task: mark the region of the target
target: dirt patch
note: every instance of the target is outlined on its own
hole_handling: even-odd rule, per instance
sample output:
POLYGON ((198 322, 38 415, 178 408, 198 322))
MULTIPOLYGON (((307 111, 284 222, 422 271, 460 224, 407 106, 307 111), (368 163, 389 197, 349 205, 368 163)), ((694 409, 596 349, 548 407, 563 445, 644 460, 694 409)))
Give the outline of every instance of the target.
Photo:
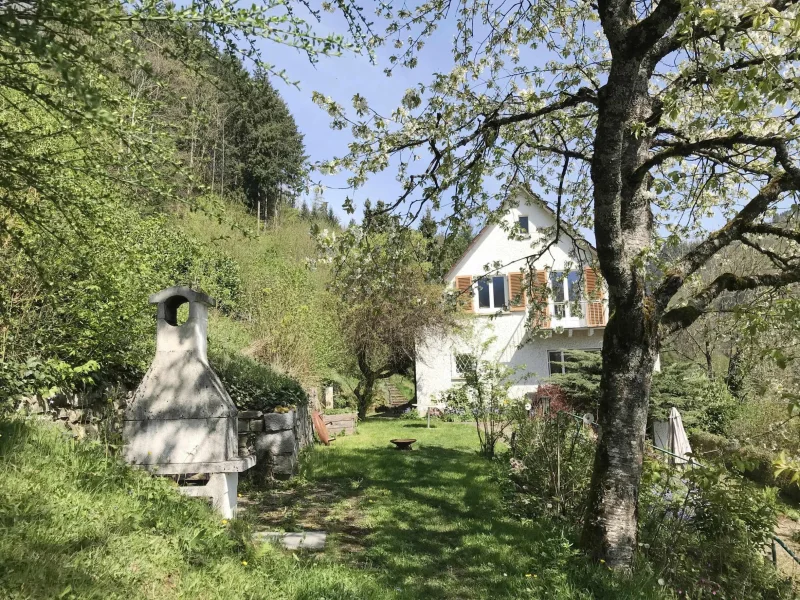
MULTIPOLYGON (((800 532, 800 523, 797 522, 784 516, 779 516, 778 523, 774 534, 783 541, 791 550, 796 556, 800 557, 800 545, 795 540, 800 532)), ((800 565, 781 547, 777 546, 776 550, 777 566, 780 573, 787 577, 792 578, 795 590, 800 590, 800 565)))
POLYGON ((240 506, 257 529, 292 531, 324 530, 336 540, 336 547, 341 553, 361 552, 368 531, 361 522, 359 489, 343 489, 338 486, 322 483, 279 482, 263 489, 255 490, 243 494, 239 501, 240 506))

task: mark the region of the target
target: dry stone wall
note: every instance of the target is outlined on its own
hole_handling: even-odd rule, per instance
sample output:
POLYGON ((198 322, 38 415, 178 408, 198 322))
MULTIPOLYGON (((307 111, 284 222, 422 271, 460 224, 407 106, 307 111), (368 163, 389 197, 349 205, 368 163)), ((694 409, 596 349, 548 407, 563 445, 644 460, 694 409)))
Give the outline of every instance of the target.
POLYGON ((111 386, 86 394, 58 394, 48 399, 37 396, 24 397, 18 403, 17 412, 30 415, 37 415, 61 424, 78 439, 104 439, 116 443, 121 433, 124 410, 133 393, 125 388, 117 386, 111 386))
POLYGON ((314 442, 308 406, 300 406, 296 409, 285 413, 274 413, 262 414, 257 411, 243 411, 239 413, 240 449, 245 438, 256 454, 259 472, 265 475, 283 478, 291 477, 297 472, 300 450, 314 442))
MULTIPOLYGON (((238 411, 239 456, 256 453, 258 460, 257 467, 260 472, 268 476, 289 477, 297 472, 300 450, 315 443, 310 413, 312 409, 307 405, 300 405, 294 410, 283 414, 275 413, 264 414, 260 411, 238 411)), ((118 441, 125 408, 134 393, 123 388, 105 389, 102 394, 63 396, 57 396, 49 400, 36 397, 23 398, 17 406, 19 412, 51 419, 61 424, 78 439, 102 439, 118 441)))

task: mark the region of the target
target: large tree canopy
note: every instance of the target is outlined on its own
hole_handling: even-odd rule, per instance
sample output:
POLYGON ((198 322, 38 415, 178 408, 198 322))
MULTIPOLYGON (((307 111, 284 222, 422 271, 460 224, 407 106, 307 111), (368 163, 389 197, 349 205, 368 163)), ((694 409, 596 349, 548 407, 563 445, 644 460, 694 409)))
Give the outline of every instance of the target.
POLYGON ((561 222, 530 250, 534 257, 556 239, 582 227, 594 230, 599 267, 609 287, 609 320, 604 339, 599 441, 584 535, 586 548, 615 567, 629 567, 636 547, 638 498, 649 392, 654 364, 664 337, 692 325, 722 293, 788 285, 800 281, 797 191, 800 187, 798 154, 800 4, 792 0, 729 0, 708 5, 678 0, 628 0, 503 2, 486 0, 432 0, 399 10, 384 2, 378 12, 389 23, 385 40, 398 49, 387 74, 402 66, 414 68, 424 42, 440 28, 455 26, 453 68, 407 91, 399 108, 390 115, 377 114, 361 94, 353 99, 353 115, 324 95, 315 97, 333 116, 335 127, 351 126, 355 139, 349 155, 326 162, 324 169, 352 171, 351 184, 356 188, 373 173, 397 168, 403 191, 390 207, 415 217, 430 206, 446 227, 478 217, 494 218, 515 200, 514 187, 528 184, 551 203, 561 222), (722 272, 700 286, 690 286, 703 266, 723 249, 737 242, 767 259, 763 269, 753 273, 722 272), (690 238, 694 243, 682 253, 662 250, 690 238), (773 221, 776 210, 789 211, 789 218, 773 221))

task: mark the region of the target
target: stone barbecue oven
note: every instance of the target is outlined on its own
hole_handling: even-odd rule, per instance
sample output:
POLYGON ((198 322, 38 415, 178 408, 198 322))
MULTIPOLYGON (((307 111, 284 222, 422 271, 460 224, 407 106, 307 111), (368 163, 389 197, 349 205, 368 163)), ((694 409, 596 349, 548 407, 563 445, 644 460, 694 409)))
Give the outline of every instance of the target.
POLYGON ((237 437, 237 410, 221 382, 208 363, 207 354, 208 306, 215 306, 215 301, 205 294, 177 285, 150 296, 149 302, 158 305, 156 353, 152 363, 126 410, 123 427, 125 461, 161 475, 182 475, 205 474, 209 476, 207 485, 188 485, 181 488, 186 495, 211 497, 216 508, 228 519, 234 516, 237 496, 238 474, 253 466, 257 458, 253 455, 239 456, 237 437), (178 325, 178 308, 187 302, 189 306, 189 316, 185 323, 178 325))

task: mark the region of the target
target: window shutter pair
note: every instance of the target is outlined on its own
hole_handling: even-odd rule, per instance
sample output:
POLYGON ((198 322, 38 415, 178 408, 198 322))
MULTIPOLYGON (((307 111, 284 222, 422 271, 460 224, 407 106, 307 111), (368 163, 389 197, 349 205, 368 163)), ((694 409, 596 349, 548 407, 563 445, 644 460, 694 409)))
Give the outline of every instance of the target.
POLYGON ((468 313, 474 313, 474 305, 473 298, 474 294, 473 285, 473 280, 472 276, 456 276, 455 286, 458 293, 458 304, 462 311, 468 313))
MULTIPOLYGON (((462 311, 468 313, 474 313, 474 297, 473 276, 457 276, 455 282, 455 287, 458 294, 458 304, 462 311)), ((527 299, 523 287, 523 273, 512 273, 508 275, 510 301, 510 310, 516 312, 526 310, 527 304, 527 299)))
MULTIPOLYGON (((536 271, 534 275, 535 284, 532 290, 532 295, 533 303, 538 310, 533 319, 535 326, 545 329, 551 327, 547 273, 544 271, 536 271)), ((526 310, 528 306, 528 302, 527 295, 524 288, 524 275, 520 272, 508 274, 510 301, 510 310, 514 312, 521 312, 526 310)))
POLYGON ((584 268, 584 278, 587 296, 587 307, 586 314, 587 326, 594 327, 605 326, 606 322, 604 304, 604 289, 600 282, 596 271, 589 267, 584 268))

